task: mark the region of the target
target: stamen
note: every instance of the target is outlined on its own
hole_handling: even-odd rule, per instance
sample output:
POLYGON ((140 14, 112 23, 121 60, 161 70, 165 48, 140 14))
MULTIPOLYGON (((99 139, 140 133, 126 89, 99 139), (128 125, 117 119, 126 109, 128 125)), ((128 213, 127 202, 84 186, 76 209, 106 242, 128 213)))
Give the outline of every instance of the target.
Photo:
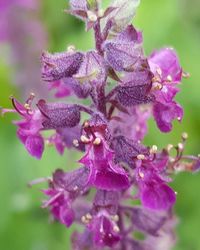
POLYGON ((78 190, 78 186, 76 186, 78 185, 74 186, 73 190, 76 191, 78 190))
POLYGON ((111 216, 111 218, 113 221, 118 222, 119 220, 119 216, 118 215, 115 215, 111 216))
POLYGON ((80 146, 79 145, 79 141, 76 139, 73 140, 73 145, 76 147, 80 146))
POLYGON ((138 154, 140 155, 137 155, 137 159, 140 160, 144 160, 145 158, 146 157, 142 154, 138 154))
POLYGON ((77 51, 76 50, 76 49, 74 45, 69 45, 67 48, 67 52, 70 52, 68 53, 72 52, 71 53, 77 51))
POLYGON ((181 151, 183 151, 184 147, 185 146, 181 143, 178 143, 178 149, 181 151))
POLYGON ((119 227, 116 225, 113 227, 113 231, 117 233, 121 232, 120 231, 119 227))
POLYGON ((144 173, 143 172, 139 172, 139 176, 143 179, 144 177, 144 173))
POLYGON ((96 14, 91 11, 87 11, 87 13, 88 19, 92 22, 96 22, 97 21, 97 17, 96 14))
POLYGON ((81 135, 80 139, 83 143, 87 143, 86 144, 90 142, 90 139, 85 136, 86 135, 81 135))
POLYGON ((189 78, 191 76, 190 73, 186 72, 182 72, 182 77, 187 78, 189 78))
POLYGON ((89 127, 89 122, 87 121, 85 121, 83 127, 84 125, 84 129, 85 128, 89 127))
POLYGON ((172 82, 172 76, 170 75, 167 76, 167 81, 172 82))
POLYGON ((85 217, 89 220, 93 219, 92 218, 92 215, 89 213, 87 213, 85 217))
POLYGON ((101 139, 97 137, 96 139, 95 137, 95 140, 93 142, 94 145, 100 145, 101 141, 101 139))
POLYGON ((162 75, 162 71, 161 68, 157 68, 156 71, 160 76, 162 75))
POLYGON ((155 145, 154 144, 150 150, 150 153, 153 154, 157 153, 158 147, 155 145))
POLYGON ((174 146, 172 144, 168 144, 167 149, 168 152, 171 151, 171 150, 174 146))

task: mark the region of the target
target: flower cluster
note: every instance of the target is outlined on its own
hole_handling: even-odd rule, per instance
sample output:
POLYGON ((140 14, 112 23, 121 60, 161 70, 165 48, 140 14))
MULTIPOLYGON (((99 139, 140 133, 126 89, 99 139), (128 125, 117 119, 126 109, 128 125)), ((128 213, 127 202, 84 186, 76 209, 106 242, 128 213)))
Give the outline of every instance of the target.
POLYGON ((75 232, 72 236, 72 245, 75 250, 121 249, 133 250, 170 249, 176 240, 173 231, 176 221, 172 208, 176 200, 176 193, 168 184, 172 181, 171 174, 181 171, 188 171, 193 172, 199 169, 200 161, 198 157, 183 154, 187 133, 182 133, 182 140, 177 146, 169 145, 159 151, 156 145, 146 147, 142 142, 144 137, 147 133, 147 124, 149 117, 153 116, 159 129, 163 132, 170 132, 172 128, 172 122, 176 119, 181 122, 183 115, 183 109, 175 100, 182 77, 186 76, 181 67, 176 52, 170 48, 163 48, 154 52, 149 56, 144 55, 142 34, 130 24, 140 0, 114 0, 106 10, 101 9, 100 1, 94 0, 71 0, 68 12, 84 21, 88 30, 93 29, 95 38, 95 49, 87 52, 77 51, 73 46, 69 46, 67 51, 53 54, 46 52, 41 55, 42 69, 42 79, 48 82, 50 89, 56 89, 58 97, 68 97, 68 103, 61 102, 49 103, 44 100, 39 100, 34 108, 32 103, 34 97, 32 93, 24 105, 11 96, 14 110, 3 110, 3 112, 17 112, 23 119, 14 123, 18 126, 17 135, 29 153, 38 159, 42 157, 45 141, 54 145, 59 153, 63 154, 65 148, 79 150, 83 154, 79 162, 79 167, 74 170, 65 172, 59 169, 54 172, 52 177, 48 179, 48 189, 42 190, 46 198, 43 204, 44 209, 48 207, 53 218, 68 227, 75 223, 81 224, 84 228, 82 232, 75 232), (52 134, 48 139, 42 136, 44 130, 53 130, 52 134), (69 104, 71 95, 77 96, 77 104, 69 104), (87 99, 88 106, 81 105, 81 99, 87 99), (170 153, 172 149, 176 149, 176 155, 170 153))

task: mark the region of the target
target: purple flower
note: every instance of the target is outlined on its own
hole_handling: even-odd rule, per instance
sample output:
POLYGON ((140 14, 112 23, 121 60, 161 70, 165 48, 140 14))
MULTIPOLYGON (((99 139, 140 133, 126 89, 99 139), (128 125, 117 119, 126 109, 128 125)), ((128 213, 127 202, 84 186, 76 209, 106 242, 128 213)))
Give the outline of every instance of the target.
POLYGON ((179 63, 178 57, 173 49, 165 48, 157 52, 155 52, 149 57, 148 61, 151 69, 154 74, 153 93, 155 97, 155 102, 153 106, 153 114, 155 119, 157 123, 158 128, 163 132, 170 132, 172 128, 172 122, 174 119, 178 119, 178 121, 182 121, 183 111, 180 105, 173 100, 176 95, 180 90, 175 86, 181 81, 182 77, 182 69, 179 63))
POLYGON ((117 211, 118 207, 119 197, 120 197, 118 192, 107 191, 103 190, 99 190, 96 194, 93 205, 93 209, 94 211, 90 219, 89 220, 87 225, 89 229, 92 233, 93 239, 94 244, 98 247, 102 247, 107 246, 111 247, 117 244, 121 238, 119 232, 117 211))
POLYGON ((182 120, 183 114, 183 110, 181 106, 175 102, 173 100, 173 102, 166 104, 165 104, 159 102, 155 102, 153 106, 153 114, 155 119, 157 123, 158 128, 163 132, 170 132, 172 129, 172 122, 175 118, 176 119, 180 122, 182 120))
POLYGON ((55 97, 75 96, 79 98, 77 103, 72 104, 55 102, 51 103, 42 99, 39 100, 35 109, 31 109, 32 94, 24 106, 12 97, 15 110, 3 109, 1 113, 12 112, 17 112, 23 117, 22 121, 14 122, 19 127, 18 136, 33 156, 40 158, 43 151, 44 141, 40 133, 44 130, 53 131, 45 141, 56 146, 58 153, 62 155, 66 148, 80 150, 83 154, 79 161, 83 166, 68 172, 57 169, 51 178, 35 180, 32 184, 48 180, 48 189, 42 191, 49 198, 43 203, 43 207, 48 207, 53 217, 68 228, 74 223, 80 224, 83 233, 75 232, 72 236, 72 249, 77 250, 105 250, 109 249, 118 250, 141 250, 170 249, 174 243, 173 230, 175 223, 172 208, 176 200, 176 193, 168 184, 172 179, 168 175, 182 171, 188 171, 192 172, 199 169, 199 157, 183 154, 187 136, 186 132, 182 134, 182 141, 176 146, 169 144, 166 148, 159 150, 157 146, 145 146, 142 141, 147 132, 147 121, 152 114, 160 130, 168 133, 172 128, 173 119, 182 120, 183 110, 174 99, 179 90, 177 86, 182 77, 182 71, 176 53, 170 49, 163 49, 154 53, 147 59, 144 54, 142 33, 129 24, 140 1, 136 0, 115 0, 105 10, 101 9, 101 1, 93 0, 70 0, 70 8, 68 12, 85 21, 87 30, 93 28, 95 40, 95 49, 85 52, 78 52, 71 45, 65 53, 50 54, 46 52, 42 54, 42 78, 49 83, 49 89, 56 89, 55 97), (170 153, 172 148, 176 151, 175 155, 170 153), (144 239, 140 239, 138 233, 142 234, 144 239), (141 205, 134 205, 136 200, 141 205))
POLYGON ((176 200, 176 196, 174 191, 167 185, 166 186, 166 182, 169 179, 165 177, 166 173, 163 173, 164 169, 165 168, 167 163, 166 161, 162 162, 156 160, 152 161, 147 159, 142 161, 141 166, 137 166, 135 174, 136 174, 136 180, 138 184, 139 190, 139 195, 143 206, 144 206, 151 209, 158 210, 166 210, 172 207, 176 200))
POLYGON ((41 159, 44 148, 44 141, 41 135, 40 136, 40 132, 43 127, 42 125, 43 117, 39 110, 32 110, 31 108, 31 104, 33 96, 30 96, 25 105, 19 103, 16 99, 12 97, 12 102, 16 112, 24 119, 13 123, 18 126, 17 135, 20 140, 25 146, 25 147, 30 154, 38 159, 41 159))
POLYGON ((50 188, 46 190, 43 191, 45 195, 49 196, 51 198, 50 199, 44 202, 43 206, 44 208, 49 207, 51 212, 55 219, 59 220, 60 222, 68 227, 72 224, 75 218, 75 214, 72 207, 72 203, 76 198, 79 193, 84 191, 83 190, 87 184, 88 173, 87 169, 83 167, 73 171, 64 173, 62 170, 58 170, 53 174, 53 178, 51 182, 50 183, 50 188))
POLYGON ((178 57, 176 53, 173 49, 169 48, 164 48, 159 51, 156 51, 151 54, 148 60, 151 69, 154 74, 159 78, 162 83, 167 85, 167 83, 169 83, 168 85, 175 83, 176 84, 181 82, 182 76, 182 69, 180 65, 178 57))
POLYGON ((117 190, 124 189, 129 187, 129 181, 128 176, 125 170, 118 164, 114 164, 113 159, 114 159, 114 155, 112 151, 108 149, 108 147, 103 140, 102 141, 99 137, 95 139, 97 140, 92 141, 90 145, 87 146, 87 150, 86 154, 79 162, 83 164, 88 167, 89 167, 90 171, 89 183, 94 186, 101 189, 110 190, 117 190))

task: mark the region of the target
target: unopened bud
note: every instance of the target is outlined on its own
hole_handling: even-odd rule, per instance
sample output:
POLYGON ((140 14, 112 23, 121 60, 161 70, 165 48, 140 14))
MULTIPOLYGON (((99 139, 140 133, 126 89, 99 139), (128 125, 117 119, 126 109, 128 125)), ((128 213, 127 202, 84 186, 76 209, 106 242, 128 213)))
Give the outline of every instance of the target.
POLYGON ((119 227, 116 225, 113 227, 113 231, 117 233, 121 232, 120 231, 119 227))

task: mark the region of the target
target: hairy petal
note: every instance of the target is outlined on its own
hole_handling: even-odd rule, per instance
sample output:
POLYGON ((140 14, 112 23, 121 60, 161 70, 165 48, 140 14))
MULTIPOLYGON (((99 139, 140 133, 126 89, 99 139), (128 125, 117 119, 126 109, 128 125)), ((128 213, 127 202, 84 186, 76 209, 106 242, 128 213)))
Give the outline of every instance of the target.
POLYGON ((46 129, 55 129, 69 127, 73 127, 77 125, 80 121, 80 111, 77 105, 71 105, 60 103, 47 104, 44 100, 40 100, 37 105, 42 114, 46 117, 45 118, 43 122, 43 127, 46 129))
POLYGON ((42 55, 41 59, 42 65, 42 76, 43 80, 48 81, 53 81, 58 80, 65 77, 70 77, 76 73, 80 67, 81 64, 83 59, 83 54, 79 52, 67 52, 51 54, 45 51, 42 55))

